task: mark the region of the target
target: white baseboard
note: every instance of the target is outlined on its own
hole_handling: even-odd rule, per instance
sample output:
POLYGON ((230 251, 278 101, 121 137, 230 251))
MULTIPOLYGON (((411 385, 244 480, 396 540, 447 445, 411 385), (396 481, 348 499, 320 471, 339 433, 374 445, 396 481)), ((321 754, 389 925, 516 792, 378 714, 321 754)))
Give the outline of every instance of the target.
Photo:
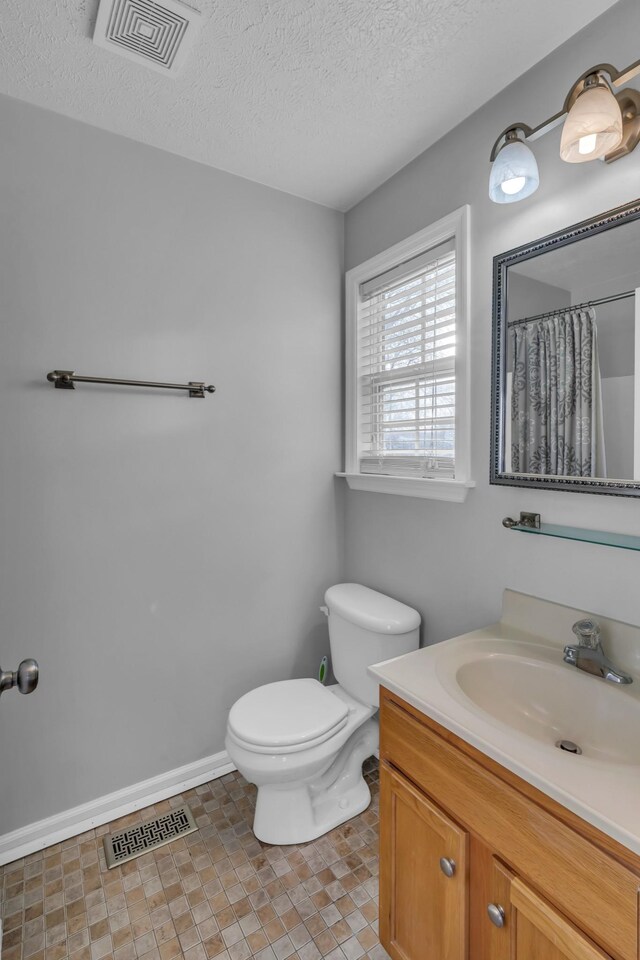
POLYGON ((47 847, 175 795, 236 770, 225 750, 218 753, 133 785, 0 836, 0 866, 22 858, 33 852, 47 847))

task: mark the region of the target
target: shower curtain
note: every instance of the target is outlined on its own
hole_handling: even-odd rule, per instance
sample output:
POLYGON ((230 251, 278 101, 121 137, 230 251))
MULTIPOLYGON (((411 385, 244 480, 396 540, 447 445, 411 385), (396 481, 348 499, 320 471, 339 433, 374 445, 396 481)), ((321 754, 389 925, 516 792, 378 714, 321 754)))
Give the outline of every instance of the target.
POLYGON ((581 309, 571 308, 547 318, 514 324, 509 329, 512 368, 511 413, 511 472, 581 477, 606 476, 600 383, 595 316, 593 308, 581 309))

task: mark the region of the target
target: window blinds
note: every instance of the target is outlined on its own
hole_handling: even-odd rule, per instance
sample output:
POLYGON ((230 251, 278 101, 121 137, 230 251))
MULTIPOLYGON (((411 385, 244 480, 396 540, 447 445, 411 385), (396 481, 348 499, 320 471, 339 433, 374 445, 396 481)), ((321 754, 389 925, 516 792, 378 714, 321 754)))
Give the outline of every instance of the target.
POLYGON ((414 477, 454 478, 455 474, 455 337, 456 315, 456 255, 453 238, 361 284, 359 288, 358 325, 359 463, 361 473, 414 477))

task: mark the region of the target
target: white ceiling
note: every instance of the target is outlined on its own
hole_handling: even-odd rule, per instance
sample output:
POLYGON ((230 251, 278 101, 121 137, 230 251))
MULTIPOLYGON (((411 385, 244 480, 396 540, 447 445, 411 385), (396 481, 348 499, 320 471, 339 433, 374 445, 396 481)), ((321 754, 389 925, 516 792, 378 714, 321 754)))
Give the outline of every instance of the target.
POLYGON ((176 79, 163 76, 91 43, 98 0, 4 0, 0 17, 0 91, 76 119, 341 210, 348 209, 476 109, 615 2, 609 0, 190 0, 203 14, 203 27, 188 63, 176 79))

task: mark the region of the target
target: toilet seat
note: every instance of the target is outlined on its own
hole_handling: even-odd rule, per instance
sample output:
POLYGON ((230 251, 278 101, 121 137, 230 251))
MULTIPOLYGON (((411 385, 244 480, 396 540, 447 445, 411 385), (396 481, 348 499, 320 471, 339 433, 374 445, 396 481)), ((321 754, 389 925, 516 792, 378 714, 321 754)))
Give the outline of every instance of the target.
POLYGON ((329 739, 340 731, 348 722, 349 706, 314 679, 297 679, 277 682, 265 685, 251 691, 239 699, 231 709, 228 721, 228 731, 238 743, 257 753, 290 753, 306 750, 329 739))

